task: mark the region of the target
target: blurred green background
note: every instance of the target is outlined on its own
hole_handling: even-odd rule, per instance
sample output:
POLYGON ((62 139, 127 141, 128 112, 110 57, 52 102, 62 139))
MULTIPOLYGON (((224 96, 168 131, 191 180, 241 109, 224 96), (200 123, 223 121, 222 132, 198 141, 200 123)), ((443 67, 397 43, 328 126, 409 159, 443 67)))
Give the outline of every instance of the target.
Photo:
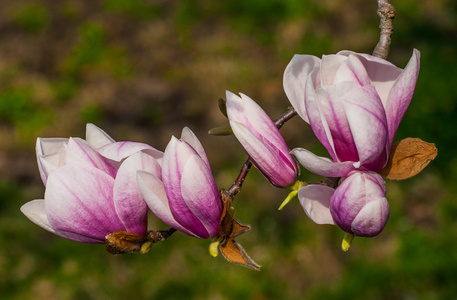
MULTIPOLYGON (((236 217, 252 226, 252 231, 238 238, 251 257, 264 267, 260 272, 229 264, 221 257, 213 258, 208 255, 209 241, 195 239, 179 233, 155 245, 147 255, 112 256, 100 245, 82 244, 54 236, 30 222, 18 209, 25 202, 43 197, 44 190, 37 170, 34 146, 37 137, 84 136, 85 122, 95 123, 116 139, 144 142, 163 150, 172 135, 178 135, 185 124, 199 136, 206 149, 219 187, 226 188, 231 185, 246 157, 235 138, 207 136, 207 129, 228 124, 217 108, 217 98, 225 96, 225 90, 244 93, 252 97, 275 119, 289 106, 282 87, 282 73, 294 53, 320 55, 347 49, 371 54, 379 36, 376 0, 228 0, 222 1, 200 0, 94 0, 3 0, 0 13, 0 299, 397 299, 457 299, 457 160, 454 154, 457 140, 457 2, 453 0, 392 0, 397 10, 389 60, 403 69, 415 47, 421 51, 421 71, 413 101, 397 133, 396 140, 410 136, 436 143, 440 155, 420 175, 404 181, 387 183, 392 215, 383 233, 372 239, 356 238, 347 254, 339 250, 343 232, 332 226, 318 226, 307 219, 298 202, 294 201, 278 213, 277 208, 289 191, 271 187, 256 169, 252 170, 234 204, 236 217)), ((281 130, 290 147, 305 147, 322 155, 327 155, 306 124, 296 116, 281 130)), ((166 229, 165 225, 151 215, 150 229, 166 229)), ((321 179, 302 169, 301 179, 312 182, 321 179)))

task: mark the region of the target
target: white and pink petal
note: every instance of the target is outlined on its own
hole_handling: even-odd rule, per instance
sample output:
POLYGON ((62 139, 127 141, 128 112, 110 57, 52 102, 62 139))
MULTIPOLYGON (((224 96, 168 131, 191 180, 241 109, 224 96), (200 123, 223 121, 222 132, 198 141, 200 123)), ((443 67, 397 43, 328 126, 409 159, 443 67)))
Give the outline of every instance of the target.
POLYGON ((139 188, 148 206, 154 214, 165 223, 170 226, 191 236, 199 237, 192 232, 184 227, 174 219, 169 206, 167 196, 162 181, 152 174, 148 173, 144 171, 137 171, 137 179, 139 188))
POLYGON ((324 157, 320 157, 305 149, 301 148, 294 148, 291 152, 297 159, 300 164, 305 168, 311 172, 318 175, 328 177, 343 177, 352 171, 360 167, 360 162, 344 161, 346 162, 335 162, 329 159, 324 157))
POLYGON ((117 173, 113 189, 113 201, 117 214, 128 232, 130 232, 144 235, 147 230, 147 216, 148 208, 139 190, 136 177, 137 171, 142 170, 153 174, 159 178, 161 177, 161 167, 154 158, 140 151, 126 158, 121 165, 117 173))
POLYGON ((305 101, 305 92, 307 88, 306 83, 309 74, 315 69, 319 69, 321 60, 315 56, 307 55, 294 55, 294 56, 286 68, 284 73, 283 82, 284 89, 289 101, 303 120, 309 123, 305 101))
POLYGON ((79 138, 70 138, 68 144, 66 147, 66 165, 73 165, 78 167, 95 168, 99 169, 114 178, 117 171, 115 166, 107 159, 101 155, 91 146, 86 141, 79 138))
POLYGON ((243 124, 231 121, 230 124, 235 135, 255 165, 273 185, 281 187, 287 187, 294 183, 295 180, 298 173, 298 169, 296 163, 290 155, 284 156, 279 150, 274 148, 270 145, 257 137, 245 126, 243 124), (277 171, 281 169, 281 173, 277 171))
POLYGON ((403 117, 411 101, 419 74, 420 62, 420 54, 418 50, 414 49, 413 54, 405 68, 398 77, 389 93, 386 105, 386 110, 389 133, 389 138, 390 144, 392 143, 394 136, 403 117))
POLYGON ((86 124, 86 140, 91 146, 95 148, 99 148, 108 144, 113 143, 116 141, 110 137, 107 133, 95 125, 91 123, 87 123, 89 124, 86 124))
POLYGON ((219 230, 219 226, 222 210, 222 204, 216 184, 210 170, 199 156, 193 156, 188 159, 185 165, 182 172, 181 187, 183 199, 186 205, 193 215, 197 218, 207 231, 207 235, 201 237, 204 238, 217 237, 219 230))
POLYGON ((210 170, 210 165, 205 151, 201 143, 197 137, 188 127, 184 127, 181 134, 181 140, 189 144, 197 153, 203 160, 206 164, 210 170))
POLYGON ((125 141, 121 142, 116 142, 108 144, 96 150, 104 157, 117 162, 121 162, 124 159, 140 151, 148 151, 149 155, 157 159, 163 156, 162 152, 146 144, 142 143, 134 142, 125 141))
POLYGON ((351 93, 352 97, 342 99, 345 113, 347 118, 353 141, 355 145, 358 158, 362 165, 370 170, 377 171, 381 170, 387 162, 388 154, 386 147, 388 140, 388 134, 386 114, 382 103, 373 86, 368 85, 355 90, 351 93))
POLYGON ((335 190, 331 187, 320 185, 309 185, 302 188, 298 191, 298 199, 306 214, 311 220, 317 224, 335 224, 331 215, 329 207, 330 203, 330 199, 332 195, 335 190))
POLYGON ((93 239, 103 240, 105 236, 113 232, 126 229, 115 212, 112 196, 114 183, 114 178, 113 178, 97 168, 79 168, 67 165, 52 172, 48 178, 45 194, 45 202, 46 214, 51 225, 55 230, 68 232, 86 236, 93 239))

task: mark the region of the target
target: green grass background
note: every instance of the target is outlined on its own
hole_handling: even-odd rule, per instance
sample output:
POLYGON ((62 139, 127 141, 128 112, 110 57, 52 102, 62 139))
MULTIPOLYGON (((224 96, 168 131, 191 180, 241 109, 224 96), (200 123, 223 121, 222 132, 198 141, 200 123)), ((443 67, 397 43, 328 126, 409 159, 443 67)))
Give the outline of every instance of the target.
MULTIPOLYGON (((258 272, 230 264, 221 257, 213 258, 207 253, 210 241, 195 239, 179 233, 155 245, 147 255, 112 256, 100 245, 82 244, 55 236, 36 226, 20 213, 19 207, 30 200, 42 198, 44 193, 37 169, 34 147, 37 137, 84 136, 85 123, 92 122, 104 129, 115 139, 145 142, 163 150, 172 135, 179 136, 183 126, 189 126, 200 138, 207 151, 219 189, 231 186, 246 156, 234 137, 215 137, 206 135, 207 129, 228 124, 217 108, 217 98, 225 96, 225 90, 244 93, 253 97, 273 119, 285 112, 289 104, 282 87, 283 71, 294 54, 311 54, 319 56, 345 49, 371 54, 379 36, 376 0, 228 0, 222 1, 200 0, 130 0, 62 0, 3 0, 0 16, 0 299, 7 299, 415 299, 457 299, 457 205, 456 201, 457 161, 455 154, 457 135, 457 3, 452 0, 392 0, 397 10, 389 60, 401 67, 405 66, 415 47, 421 51, 421 71, 413 101, 397 133, 396 140, 410 136, 436 143, 440 155, 422 173, 408 180, 387 183, 391 217, 383 233, 372 239, 356 238, 347 254, 339 250, 343 232, 336 227, 315 224, 308 220, 296 200, 280 211, 276 210, 288 191, 271 187, 256 169, 252 170, 234 204, 236 218, 252 226, 252 231, 238 238, 251 257, 264 267, 258 272)), ((305 147, 321 155, 327 155, 306 123, 296 117, 286 124, 281 131, 290 147, 305 147)), ((150 215, 150 229, 163 229, 167 226, 150 215)), ((302 169, 301 179, 312 182, 321 179, 302 169)))

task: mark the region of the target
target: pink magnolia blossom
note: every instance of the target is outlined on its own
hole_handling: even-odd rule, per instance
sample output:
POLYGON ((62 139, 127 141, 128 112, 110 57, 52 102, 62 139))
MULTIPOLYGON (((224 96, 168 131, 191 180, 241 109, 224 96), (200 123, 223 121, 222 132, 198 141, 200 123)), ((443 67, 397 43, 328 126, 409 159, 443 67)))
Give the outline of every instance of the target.
MULTIPOLYGON (((328 177, 347 177, 353 171, 369 172, 368 171, 379 172, 387 162, 395 133, 404 114, 412 98, 419 71, 419 52, 414 50, 411 59, 403 70, 385 60, 366 54, 360 54, 348 51, 343 51, 333 55, 324 56, 320 59, 309 55, 295 55, 286 69, 284 76, 284 89, 291 103, 302 118, 309 123, 316 136, 328 151, 332 159, 317 156, 305 149, 293 149, 291 152, 304 167, 316 174, 328 177)), ((311 218, 323 223, 332 223, 338 219, 337 224, 346 231, 367 236, 375 235, 381 231, 387 221, 387 217, 381 218, 377 228, 371 227, 371 233, 364 232, 362 227, 363 222, 357 223, 360 228, 354 229, 354 223, 347 221, 353 218, 352 214, 342 215, 352 210, 347 207, 361 207, 350 195, 361 193, 360 180, 346 180, 345 191, 339 186, 334 194, 327 188, 310 185, 301 189, 298 194, 303 207, 311 218), (328 207, 332 207, 331 212, 332 219, 328 218, 328 207), (338 205, 332 204, 338 200, 338 205), (340 212, 337 207, 342 207, 340 212)), ((388 216, 388 205, 378 206, 378 215, 388 216)), ((379 183, 377 188, 379 200, 383 184, 379 183)), ((374 175, 362 174, 365 179, 374 175)))
POLYGON ((212 175, 210 166, 205 152, 199 140, 191 130, 187 127, 182 130, 181 140, 173 137, 165 149, 162 161, 162 178, 148 171, 139 171, 137 177, 140 190, 147 204, 153 213, 168 225, 189 235, 204 239, 218 236, 220 223, 223 207, 216 184, 212 175))
POLYGON ((103 243, 106 235, 121 230, 139 234, 145 234, 147 229, 147 216, 148 208, 141 195, 136 183, 136 171, 143 170, 161 176, 160 161, 163 153, 146 144, 130 142, 116 142, 103 131, 92 124, 87 124, 86 140, 78 138, 38 138, 36 150, 39 170, 43 182, 46 187, 44 199, 33 200, 23 205, 20 210, 33 222, 47 230, 59 236, 81 242, 92 243, 103 243))
POLYGON ((286 187, 292 185, 295 181, 298 174, 298 167, 277 127, 259 105, 246 95, 240 93, 240 97, 228 91, 226 92, 227 104, 227 114, 233 132, 247 153, 254 164, 274 186, 281 187, 286 187))

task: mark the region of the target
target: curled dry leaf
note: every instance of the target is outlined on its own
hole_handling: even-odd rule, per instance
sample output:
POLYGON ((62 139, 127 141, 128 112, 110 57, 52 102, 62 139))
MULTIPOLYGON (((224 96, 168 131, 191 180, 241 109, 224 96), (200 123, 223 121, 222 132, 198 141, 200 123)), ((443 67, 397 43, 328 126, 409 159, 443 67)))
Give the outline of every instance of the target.
POLYGON ((224 208, 220 224, 218 241, 220 241, 219 247, 224 257, 229 261, 235 264, 237 264, 257 270, 260 270, 261 266, 251 259, 242 246, 234 240, 234 238, 250 230, 250 226, 242 224, 233 218, 230 211, 232 200, 225 192, 223 189, 220 193, 224 208))
POLYGON ((423 170, 437 155, 438 151, 434 144, 423 141, 418 138, 406 138, 392 145, 389 159, 387 164, 380 172, 380 174, 389 179, 394 180, 402 180, 414 176, 423 170))

